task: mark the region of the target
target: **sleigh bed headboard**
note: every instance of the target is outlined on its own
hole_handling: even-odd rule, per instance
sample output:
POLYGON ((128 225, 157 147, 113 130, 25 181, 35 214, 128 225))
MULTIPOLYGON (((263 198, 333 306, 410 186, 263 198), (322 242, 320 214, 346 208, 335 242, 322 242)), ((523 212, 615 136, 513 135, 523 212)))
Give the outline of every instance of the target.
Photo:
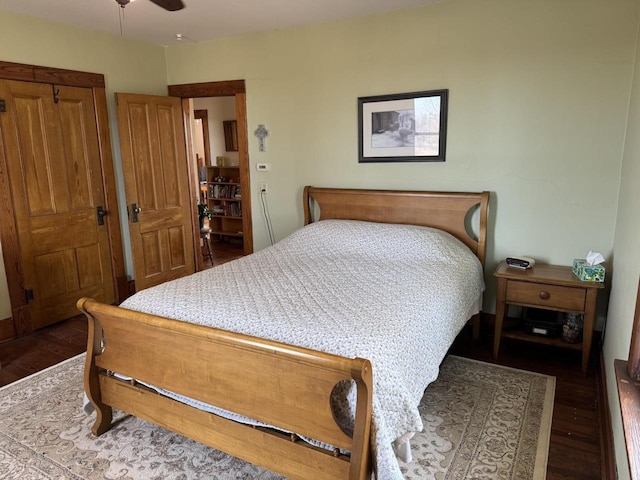
POLYGON ((305 186, 303 195, 304 225, 314 222, 312 213, 319 209, 318 220, 335 219, 361 220, 385 223, 403 223, 438 228, 451 234, 467 245, 477 256, 484 267, 486 248, 487 215, 490 193, 486 191, 478 193, 472 192, 437 192, 321 188, 305 186), (470 218, 476 206, 479 206, 479 226, 476 235, 469 231, 470 218))

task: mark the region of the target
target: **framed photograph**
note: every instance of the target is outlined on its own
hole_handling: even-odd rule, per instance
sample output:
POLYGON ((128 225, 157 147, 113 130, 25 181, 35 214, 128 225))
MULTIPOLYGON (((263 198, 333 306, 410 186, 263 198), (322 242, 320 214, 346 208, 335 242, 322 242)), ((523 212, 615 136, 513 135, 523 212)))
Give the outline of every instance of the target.
POLYGON ((410 162, 445 161, 447 116, 448 90, 427 91, 358 98, 359 144, 359 162, 410 162))

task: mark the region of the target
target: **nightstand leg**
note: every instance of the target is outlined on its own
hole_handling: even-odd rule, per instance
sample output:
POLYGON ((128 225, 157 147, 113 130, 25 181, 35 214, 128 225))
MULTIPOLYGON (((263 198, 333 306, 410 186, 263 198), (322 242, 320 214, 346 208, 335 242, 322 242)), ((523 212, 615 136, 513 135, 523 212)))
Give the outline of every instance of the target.
POLYGON ((587 374, 590 357, 590 353, 592 344, 593 331, 595 324, 595 317, 597 290, 592 288, 587 289, 587 296, 585 304, 586 306, 584 314, 583 331, 582 358, 582 372, 585 377, 587 374))
POLYGON ((495 324, 494 329, 494 335, 493 356, 494 360, 497 359, 499 351, 500 343, 506 304, 505 305, 506 289, 506 280, 501 278, 498 281, 495 324))

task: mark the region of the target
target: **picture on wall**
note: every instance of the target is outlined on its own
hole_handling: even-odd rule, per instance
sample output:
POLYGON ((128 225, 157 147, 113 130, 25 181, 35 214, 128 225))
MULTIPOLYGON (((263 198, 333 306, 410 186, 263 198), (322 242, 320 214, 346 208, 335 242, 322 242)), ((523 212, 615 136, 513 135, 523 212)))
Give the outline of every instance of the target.
POLYGON ((359 162, 412 162, 445 161, 448 90, 427 91, 366 97, 358 97, 359 145, 359 162))

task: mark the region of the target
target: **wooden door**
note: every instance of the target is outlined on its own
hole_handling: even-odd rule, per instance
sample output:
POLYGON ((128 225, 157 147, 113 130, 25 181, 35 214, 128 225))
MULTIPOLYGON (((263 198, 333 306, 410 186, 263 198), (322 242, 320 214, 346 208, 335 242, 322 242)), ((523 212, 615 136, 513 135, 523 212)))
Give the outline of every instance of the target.
POLYGON ((116 97, 119 134, 129 221, 136 291, 195 272, 192 220, 187 169, 185 139, 182 121, 181 103, 180 98, 118 93, 116 97))
POLYGON ((77 315, 76 300, 83 296, 89 296, 111 304, 114 300, 113 274, 110 259, 107 227, 97 214, 98 207, 104 209, 104 193, 92 90, 88 88, 70 87, 15 81, 0 81, 0 97, 6 101, 6 112, 0 115, 0 121, 6 156, 22 264, 25 294, 29 302, 31 324, 34 329, 77 315))

